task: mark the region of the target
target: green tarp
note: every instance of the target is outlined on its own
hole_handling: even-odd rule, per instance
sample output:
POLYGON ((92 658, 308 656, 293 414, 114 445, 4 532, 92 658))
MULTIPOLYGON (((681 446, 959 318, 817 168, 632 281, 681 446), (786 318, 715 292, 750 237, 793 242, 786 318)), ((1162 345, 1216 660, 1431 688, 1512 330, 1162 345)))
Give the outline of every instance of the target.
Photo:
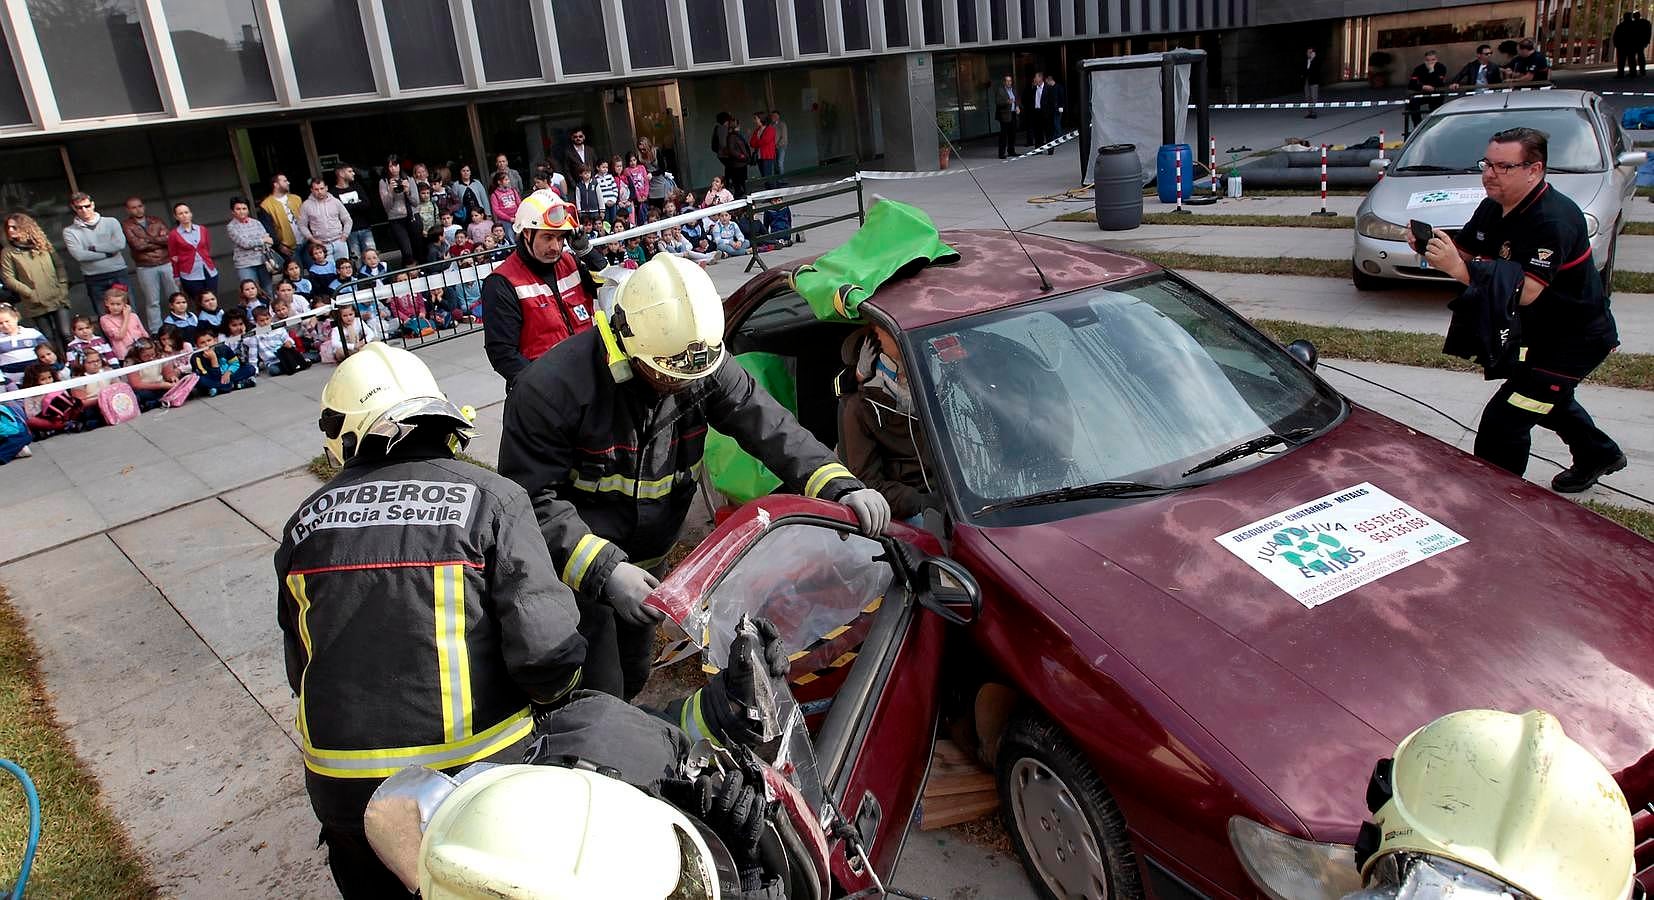
POLYGON ((866 222, 848 242, 795 271, 791 277, 793 288, 808 301, 818 320, 852 322, 858 319, 858 306, 888 280, 934 262, 952 262, 959 254, 941 241, 936 226, 926 213, 914 206, 886 199, 878 201, 868 211, 866 222))
MULTIPOLYGON (((742 450, 733 438, 709 429, 705 445, 704 463, 716 489, 734 502, 743 503, 770 494, 781 485, 781 480, 756 459, 742 450)), ((753 377, 759 386, 796 415, 797 407, 795 378, 786 359, 771 353, 751 352, 734 357, 753 377)))

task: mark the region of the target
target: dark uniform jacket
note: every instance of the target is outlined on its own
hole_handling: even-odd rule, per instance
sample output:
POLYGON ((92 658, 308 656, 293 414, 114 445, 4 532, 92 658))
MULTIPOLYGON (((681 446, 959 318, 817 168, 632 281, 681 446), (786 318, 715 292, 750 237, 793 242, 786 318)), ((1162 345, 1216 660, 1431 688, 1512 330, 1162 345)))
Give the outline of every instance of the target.
POLYGON ((1525 275, 1545 286, 1534 302, 1519 309, 1525 348, 1521 362, 1578 378, 1595 366, 1607 351, 1618 344, 1617 331, 1592 253, 1583 213, 1573 201, 1543 181, 1507 215, 1493 198, 1484 199, 1455 239, 1458 246, 1474 257, 1509 260, 1520 265, 1525 275))
POLYGON ((1525 278, 1522 268, 1514 262, 1502 260, 1479 260, 1469 263, 1470 283, 1448 306, 1452 313, 1442 353, 1472 360, 1484 367, 1484 377, 1488 380, 1504 379, 1513 375, 1522 343, 1519 300, 1525 278))
POLYGON ((757 386, 748 372, 727 357, 714 373, 673 394, 661 395, 639 377, 618 384, 610 373, 597 329, 564 340, 521 372, 505 407, 499 471, 528 490, 546 543, 563 582, 589 600, 601 600, 605 582, 616 564, 628 560, 646 569, 658 564, 675 540, 695 494, 708 425, 733 438, 794 490, 830 501, 863 487, 788 411, 757 386))
POLYGON ((288 680, 299 699, 297 729, 309 774, 334 779, 382 779, 411 764, 446 769, 481 760, 524 741, 532 729, 530 702, 554 703, 574 689, 585 654, 574 599, 557 579, 537 530, 529 500, 517 484, 483 469, 429 451, 354 463, 305 501, 287 524, 274 562, 279 584, 277 616, 283 633, 288 680))
POLYGON ((1408 86, 1410 91, 1414 93, 1421 93, 1426 85, 1439 90, 1447 85, 1447 73, 1446 66, 1438 61, 1433 68, 1422 62, 1415 67, 1410 76, 1408 86))

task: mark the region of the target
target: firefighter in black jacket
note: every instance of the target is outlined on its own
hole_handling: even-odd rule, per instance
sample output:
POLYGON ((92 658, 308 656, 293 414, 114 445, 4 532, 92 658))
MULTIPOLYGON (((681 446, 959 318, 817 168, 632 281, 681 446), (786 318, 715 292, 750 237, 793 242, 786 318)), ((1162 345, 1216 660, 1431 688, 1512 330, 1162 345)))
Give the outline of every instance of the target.
POLYGON ((555 575, 527 496, 514 482, 453 458, 469 435, 469 420, 445 398, 425 365, 409 352, 374 342, 341 364, 323 390, 321 424, 329 457, 344 470, 304 502, 287 524, 275 560, 288 680, 299 701, 297 725, 312 806, 321 823, 334 879, 345 898, 392 896, 403 889, 366 844, 362 814, 377 784, 409 764, 451 771, 480 760, 519 762, 533 730, 532 706, 557 704, 577 686, 585 650, 573 596, 555 575))
POLYGON ((1520 477, 1526 470, 1534 425, 1554 431, 1570 449, 1573 464, 1555 476, 1550 484, 1557 492, 1578 493, 1590 488, 1602 476, 1625 469, 1628 460, 1617 443, 1599 428, 1575 397, 1576 388, 1619 344, 1617 329, 1592 251, 1584 214, 1576 204, 1545 181, 1549 137, 1542 131, 1518 126, 1493 135, 1479 164, 1487 196, 1455 238, 1438 228, 1424 250, 1431 266, 1466 285, 1472 277, 1467 263, 1476 258, 1509 260, 1523 269, 1519 305, 1521 343, 1513 373, 1484 409, 1474 445, 1475 455, 1520 477))
POLYGON ((595 327, 558 344, 523 371, 506 402, 499 471, 527 489, 560 578, 580 597, 580 631, 589 642, 585 686, 630 699, 645 685, 657 613, 643 603, 663 572, 663 562, 686 517, 697 487, 708 425, 730 436, 797 492, 850 506, 867 534, 881 533, 890 520, 886 499, 866 487, 723 351, 723 306, 714 285, 701 267, 674 255, 660 254, 634 271, 619 290, 612 323, 598 313, 595 327))

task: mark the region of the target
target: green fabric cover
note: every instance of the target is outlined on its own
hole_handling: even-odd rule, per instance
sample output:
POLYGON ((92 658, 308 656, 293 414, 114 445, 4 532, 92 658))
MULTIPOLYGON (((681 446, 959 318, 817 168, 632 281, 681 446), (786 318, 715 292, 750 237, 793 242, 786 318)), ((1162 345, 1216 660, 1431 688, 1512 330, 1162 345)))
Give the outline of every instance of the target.
POLYGON ((952 262, 959 254, 941 241, 935 224, 926 213, 914 206, 886 199, 878 201, 869 209, 865 223, 848 242, 795 271, 791 277, 793 288, 808 301, 817 318, 824 321, 857 322, 859 305, 888 280, 936 261, 952 262))
MULTIPOLYGON (((716 489, 734 502, 743 503, 770 494, 781 485, 781 479, 773 474, 764 464, 744 451, 733 438, 709 428, 705 444, 704 464, 716 489)), ((772 353, 752 352, 736 356, 735 360, 752 375, 758 386, 796 415, 797 411, 796 381, 786 359, 772 353)))

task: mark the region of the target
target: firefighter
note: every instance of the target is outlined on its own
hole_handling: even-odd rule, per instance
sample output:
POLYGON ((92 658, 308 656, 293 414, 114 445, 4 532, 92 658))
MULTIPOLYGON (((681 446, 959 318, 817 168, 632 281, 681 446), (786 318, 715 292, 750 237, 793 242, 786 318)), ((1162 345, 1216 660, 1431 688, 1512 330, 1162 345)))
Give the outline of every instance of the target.
POLYGON ((322 392, 320 422, 328 457, 343 470, 304 502, 286 525, 275 562, 288 681, 298 700, 297 726, 312 806, 321 824, 335 881, 345 898, 386 896, 402 889, 366 843, 362 815, 379 782, 410 764, 450 771, 484 759, 519 762, 532 734, 534 706, 554 706, 576 687, 585 650, 574 599, 555 574, 526 495, 514 482, 453 458, 470 436, 468 417, 447 400, 424 363, 406 351, 374 342, 340 364, 322 392))
POLYGON ((580 630, 589 643, 585 685, 629 699, 644 687, 657 613, 643 603, 664 571, 663 561, 685 520, 698 483, 708 426, 730 436, 797 492, 850 506, 866 534, 881 533, 890 520, 890 506, 878 492, 867 488, 737 364, 725 359, 723 306, 716 289, 702 268, 680 257, 661 253, 634 271, 617 292, 612 322, 599 312, 595 327, 558 345, 523 372, 505 407, 499 471, 527 489, 560 578, 576 593, 581 609, 580 630))
POLYGON ((572 209, 552 189, 535 191, 520 203, 513 222, 519 240, 511 254, 483 282, 481 293, 484 309, 485 350, 493 368, 506 380, 508 394, 520 373, 532 362, 563 339, 591 328, 597 290, 595 280, 567 246, 577 227, 572 209))

